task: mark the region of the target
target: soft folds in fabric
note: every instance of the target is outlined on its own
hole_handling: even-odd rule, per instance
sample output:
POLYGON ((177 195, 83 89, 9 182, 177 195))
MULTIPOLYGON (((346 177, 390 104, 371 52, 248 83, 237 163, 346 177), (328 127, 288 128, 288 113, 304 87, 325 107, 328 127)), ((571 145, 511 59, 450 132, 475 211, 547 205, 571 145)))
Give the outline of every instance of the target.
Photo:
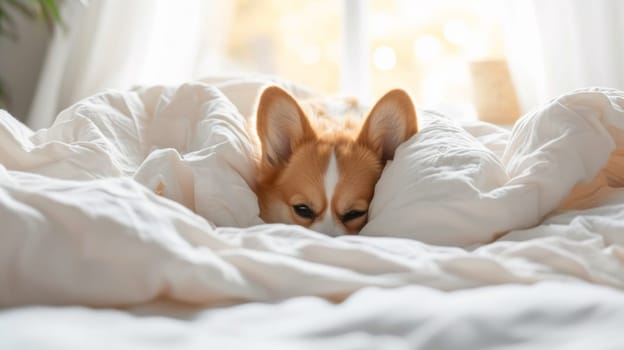
POLYGON ((406 237, 432 244, 459 246, 465 247, 491 242, 504 232, 536 225, 548 214, 565 202, 567 209, 593 203, 592 196, 609 190, 609 185, 622 186, 624 170, 622 151, 624 147, 624 94, 620 91, 605 89, 585 89, 562 96, 526 115, 515 126, 501 155, 498 140, 493 137, 492 150, 483 144, 488 139, 480 134, 481 142, 451 120, 428 112, 421 112, 421 131, 397 150, 395 160, 387 166, 377 186, 370 210, 370 220, 361 233, 365 235, 406 237))
POLYGON ((510 214, 510 209, 499 206, 500 189, 508 180, 504 167, 494 153, 465 131, 454 121, 432 112, 420 111, 419 116, 420 132, 398 148, 393 162, 387 165, 376 187, 375 194, 370 210, 370 219, 360 234, 383 236, 389 235, 417 239, 432 244, 455 245, 468 245, 492 240, 492 234, 506 227, 510 214))
POLYGON ((571 93, 524 117, 509 136, 489 127, 461 127, 438 116, 423 114, 421 134, 404 144, 381 178, 371 210, 371 221, 362 233, 390 237, 348 236, 333 238, 294 225, 258 225, 256 199, 248 184, 252 171, 251 145, 244 131, 244 120, 233 101, 247 101, 259 85, 230 83, 225 95, 218 85, 195 83, 174 88, 156 87, 127 92, 109 92, 89 98, 63 112, 52 127, 34 132, 0 110, 0 306, 39 303, 117 306, 148 302, 158 297, 197 303, 220 303, 241 300, 270 300, 310 294, 340 299, 366 286, 390 287, 417 284, 444 290, 453 290, 505 283, 534 283, 547 280, 583 281, 623 288, 624 192, 622 186, 624 138, 624 93, 610 90, 588 90, 571 93), (564 199, 567 212, 551 214, 564 199), (426 244, 472 246, 467 249, 426 244), (489 244, 498 234, 505 235, 489 244))
MULTIPOLYGON (((199 83, 191 83, 176 87, 154 87, 125 92, 112 91, 96 95, 79 102, 61 113, 50 128, 32 132, 6 114, 0 121, 0 162, 10 169, 30 172, 63 179, 84 180, 123 176, 129 176, 164 196, 178 201, 218 226, 248 226, 261 223, 255 195, 249 185, 253 179, 253 148, 245 129, 245 119, 225 95, 217 87, 199 83)), ((259 86, 246 83, 237 92, 246 96, 256 92, 259 86)))

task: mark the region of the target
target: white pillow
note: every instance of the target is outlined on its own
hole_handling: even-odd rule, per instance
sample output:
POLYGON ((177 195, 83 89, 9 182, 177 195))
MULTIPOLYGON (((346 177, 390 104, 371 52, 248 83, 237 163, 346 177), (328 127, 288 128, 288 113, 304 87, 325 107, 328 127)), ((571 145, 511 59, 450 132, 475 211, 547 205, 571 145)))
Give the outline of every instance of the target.
POLYGON ((488 214, 496 213, 498 190, 508 179, 504 167, 494 153, 489 150, 452 120, 430 111, 419 111, 419 132, 397 149, 394 160, 387 165, 376 187, 369 214, 369 221, 360 234, 372 236, 386 236, 410 238, 432 244, 443 245, 464 246, 492 241, 497 231, 491 227, 505 227, 505 217, 492 218, 488 214), (485 227, 482 220, 490 220, 485 227))

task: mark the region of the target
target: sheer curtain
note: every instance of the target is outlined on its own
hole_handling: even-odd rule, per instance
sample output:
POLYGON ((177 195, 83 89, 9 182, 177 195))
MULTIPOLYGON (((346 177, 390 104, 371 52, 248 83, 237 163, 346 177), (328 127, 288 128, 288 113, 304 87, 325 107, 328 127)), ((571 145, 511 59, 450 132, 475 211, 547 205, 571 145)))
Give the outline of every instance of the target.
POLYGON ((624 89, 624 3, 617 0, 596 0, 592 1, 578 0, 508 0, 506 19, 506 44, 508 48, 508 60, 521 105, 525 111, 568 91, 586 86, 601 86, 624 89))
MULTIPOLYGON (((63 11, 69 29, 57 32, 50 46, 27 122, 33 128, 48 127, 59 111, 79 99, 108 88, 126 89, 136 84, 173 84, 217 73, 228 73, 222 69, 228 65, 225 53, 229 29, 233 23, 235 2, 224 0, 92 0, 84 7, 77 1, 65 1, 63 11)), ((506 10, 504 21, 508 63, 521 107, 525 111, 569 90, 589 86, 605 86, 624 89, 624 21, 624 1, 612 0, 505 0, 506 10)), ((368 0, 344 0, 341 78, 341 92, 365 99, 370 94, 371 76, 368 53, 370 44, 368 0)))
POLYGON ((108 88, 126 89, 138 84, 171 84, 193 79, 212 73, 219 67, 224 59, 224 46, 233 11, 232 1, 208 0, 143 0, 121 1, 91 0, 86 7, 75 1, 65 1, 62 10, 69 30, 57 32, 50 45, 34 99, 27 122, 34 129, 49 126, 58 112, 79 99, 108 88))

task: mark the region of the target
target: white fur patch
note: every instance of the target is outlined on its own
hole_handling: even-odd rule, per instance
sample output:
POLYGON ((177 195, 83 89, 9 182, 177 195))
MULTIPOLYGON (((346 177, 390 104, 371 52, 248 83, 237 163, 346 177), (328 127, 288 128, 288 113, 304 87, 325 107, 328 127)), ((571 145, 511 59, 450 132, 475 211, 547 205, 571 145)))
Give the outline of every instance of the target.
POLYGON ((326 172, 324 178, 324 183, 327 205, 323 218, 311 226, 311 229, 333 236, 347 233, 345 231, 339 223, 335 222, 332 212, 331 204, 334 194, 336 186, 339 180, 339 171, 336 158, 335 151, 332 150, 326 172))
POLYGON ((324 183, 326 194, 326 199, 329 206, 333 197, 334 191, 339 179, 339 172, 336 159, 335 150, 332 149, 327 169, 324 178, 324 183))

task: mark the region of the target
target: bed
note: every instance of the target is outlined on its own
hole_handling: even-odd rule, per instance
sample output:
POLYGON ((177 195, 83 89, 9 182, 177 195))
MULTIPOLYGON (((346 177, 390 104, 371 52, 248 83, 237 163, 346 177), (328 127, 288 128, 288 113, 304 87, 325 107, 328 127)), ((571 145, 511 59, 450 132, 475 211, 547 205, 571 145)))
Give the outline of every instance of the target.
POLYGON ((355 108, 352 101, 323 96, 311 90, 278 80, 233 78, 198 81, 176 86, 139 87, 130 91, 106 91, 79 102, 59 114, 51 128, 34 131, 0 110, 0 349, 119 349, 197 348, 344 349, 624 349, 624 293, 624 92, 602 88, 587 88, 565 94, 523 116, 510 130, 481 122, 460 122, 428 110, 418 110, 420 132, 400 147, 377 184, 368 222, 359 236, 330 237, 298 226, 262 223, 252 189, 254 152, 246 127, 259 91, 268 84, 278 84, 300 98, 320 98, 329 109, 355 108))

